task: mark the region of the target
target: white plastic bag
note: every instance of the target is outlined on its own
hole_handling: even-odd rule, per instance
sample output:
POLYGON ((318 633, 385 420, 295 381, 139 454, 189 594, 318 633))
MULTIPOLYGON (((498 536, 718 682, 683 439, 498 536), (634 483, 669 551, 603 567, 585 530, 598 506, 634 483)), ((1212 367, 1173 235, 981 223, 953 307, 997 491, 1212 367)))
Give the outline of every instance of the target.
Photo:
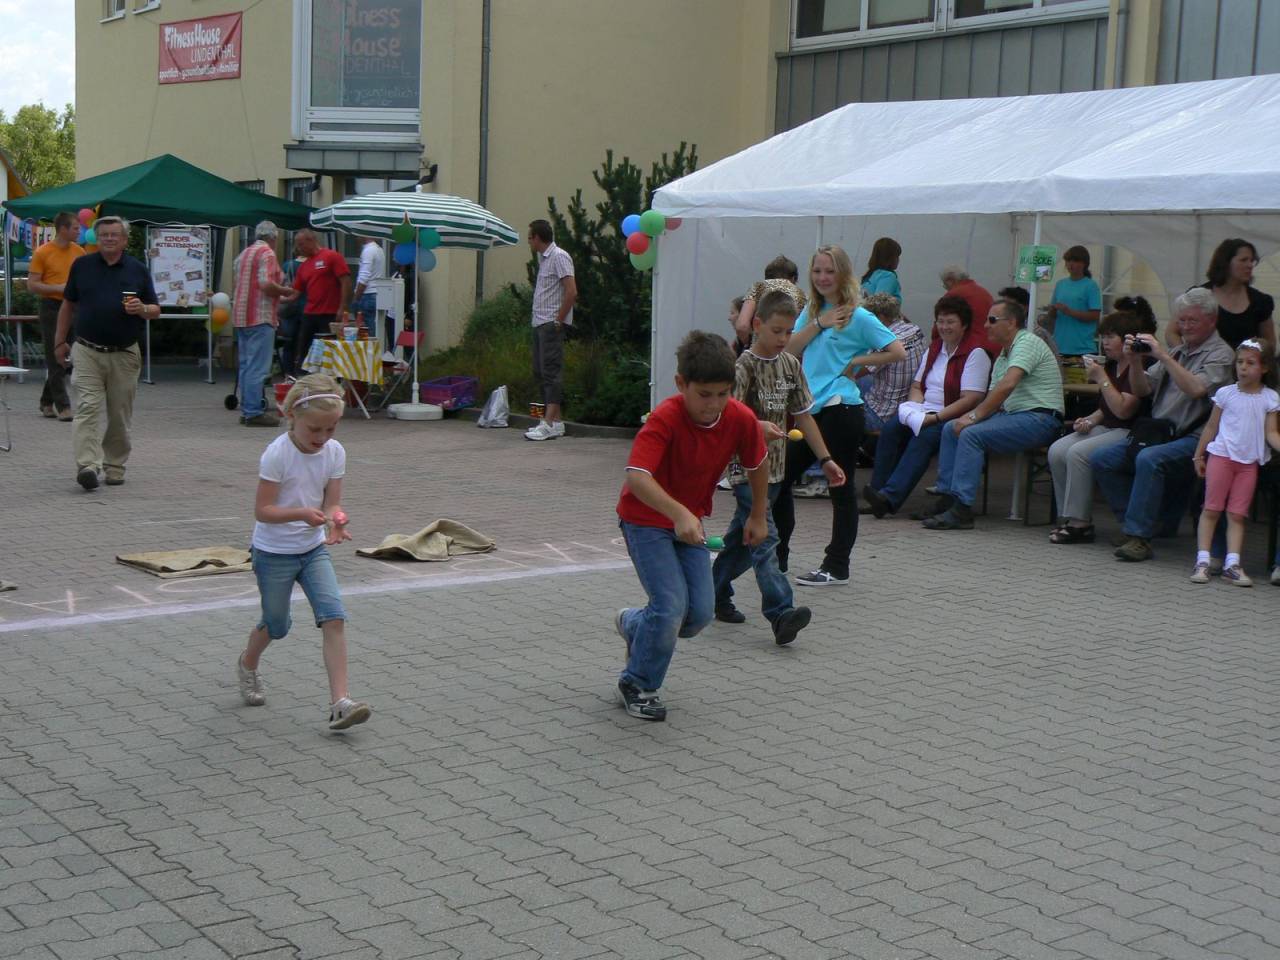
POLYGON ((492 391, 485 403, 477 422, 478 427, 487 428, 508 427, 509 408, 507 387, 503 385, 492 391))

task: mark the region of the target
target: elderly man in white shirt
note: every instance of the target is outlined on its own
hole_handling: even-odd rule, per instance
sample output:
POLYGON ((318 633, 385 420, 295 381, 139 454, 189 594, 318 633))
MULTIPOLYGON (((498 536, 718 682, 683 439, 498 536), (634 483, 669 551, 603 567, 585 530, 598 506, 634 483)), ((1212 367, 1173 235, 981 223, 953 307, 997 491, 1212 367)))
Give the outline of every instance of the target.
POLYGON ((361 250, 358 270, 352 300, 352 313, 358 315, 359 322, 363 324, 372 336, 376 336, 376 297, 369 287, 371 281, 385 277, 385 256, 380 241, 366 236, 361 250))

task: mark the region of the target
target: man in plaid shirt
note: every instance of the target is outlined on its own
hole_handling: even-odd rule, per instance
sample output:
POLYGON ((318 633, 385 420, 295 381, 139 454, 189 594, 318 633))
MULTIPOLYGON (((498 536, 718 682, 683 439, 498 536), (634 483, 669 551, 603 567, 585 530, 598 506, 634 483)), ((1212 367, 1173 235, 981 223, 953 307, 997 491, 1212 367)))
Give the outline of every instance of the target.
MULTIPOLYGON (((907 355, 905 360, 877 368, 865 368, 853 372, 863 393, 867 434, 878 433, 883 423, 895 416, 899 404, 907 398, 911 382, 927 349, 928 345, 920 328, 901 316, 898 298, 888 294, 872 294, 863 299, 862 306, 874 314, 906 348, 907 355)), ((874 451, 874 437, 870 447, 874 451)))
POLYGON ((243 251, 234 263, 235 283, 232 310, 239 360, 238 382, 242 407, 241 422, 249 426, 278 427, 279 419, 266 410, 263 385, 270 372, 277 324, 277 304, 282 299, 291 301, 298 293, 283 283, 283 275, 272 246, 278 235, 278 229, 272 221, 262 221, 254 228, 255 242, 243 251))

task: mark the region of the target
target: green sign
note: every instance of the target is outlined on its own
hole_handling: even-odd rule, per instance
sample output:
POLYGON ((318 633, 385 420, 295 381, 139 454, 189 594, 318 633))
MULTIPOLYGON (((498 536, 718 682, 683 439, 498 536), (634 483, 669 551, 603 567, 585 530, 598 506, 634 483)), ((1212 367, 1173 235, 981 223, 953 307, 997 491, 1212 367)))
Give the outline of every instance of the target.
POLYGON ((1058 247, 1051 245, 1036 245, 1028 244, 1020 247, 1018 262, 1015 278, 1017 283, 1046 282, 1052 281, 1058 256, 1058 247))

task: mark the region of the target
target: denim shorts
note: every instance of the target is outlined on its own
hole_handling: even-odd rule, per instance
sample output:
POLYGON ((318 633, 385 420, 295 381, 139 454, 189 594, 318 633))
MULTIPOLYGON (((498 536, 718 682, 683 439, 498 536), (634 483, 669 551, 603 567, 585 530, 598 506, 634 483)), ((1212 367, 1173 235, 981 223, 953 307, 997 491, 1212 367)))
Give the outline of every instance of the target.
POLYGON ((348 619, 341 598, 331 558, 324 544, 302 554, 277 554, 252 547, 252 567, 259 586, 263 613, 257 628, 267 630, 271 640, 286 637, 292 624, 290 609, 294 582, 300 583, 311 606, 317 628, 327 621, 348 619))

